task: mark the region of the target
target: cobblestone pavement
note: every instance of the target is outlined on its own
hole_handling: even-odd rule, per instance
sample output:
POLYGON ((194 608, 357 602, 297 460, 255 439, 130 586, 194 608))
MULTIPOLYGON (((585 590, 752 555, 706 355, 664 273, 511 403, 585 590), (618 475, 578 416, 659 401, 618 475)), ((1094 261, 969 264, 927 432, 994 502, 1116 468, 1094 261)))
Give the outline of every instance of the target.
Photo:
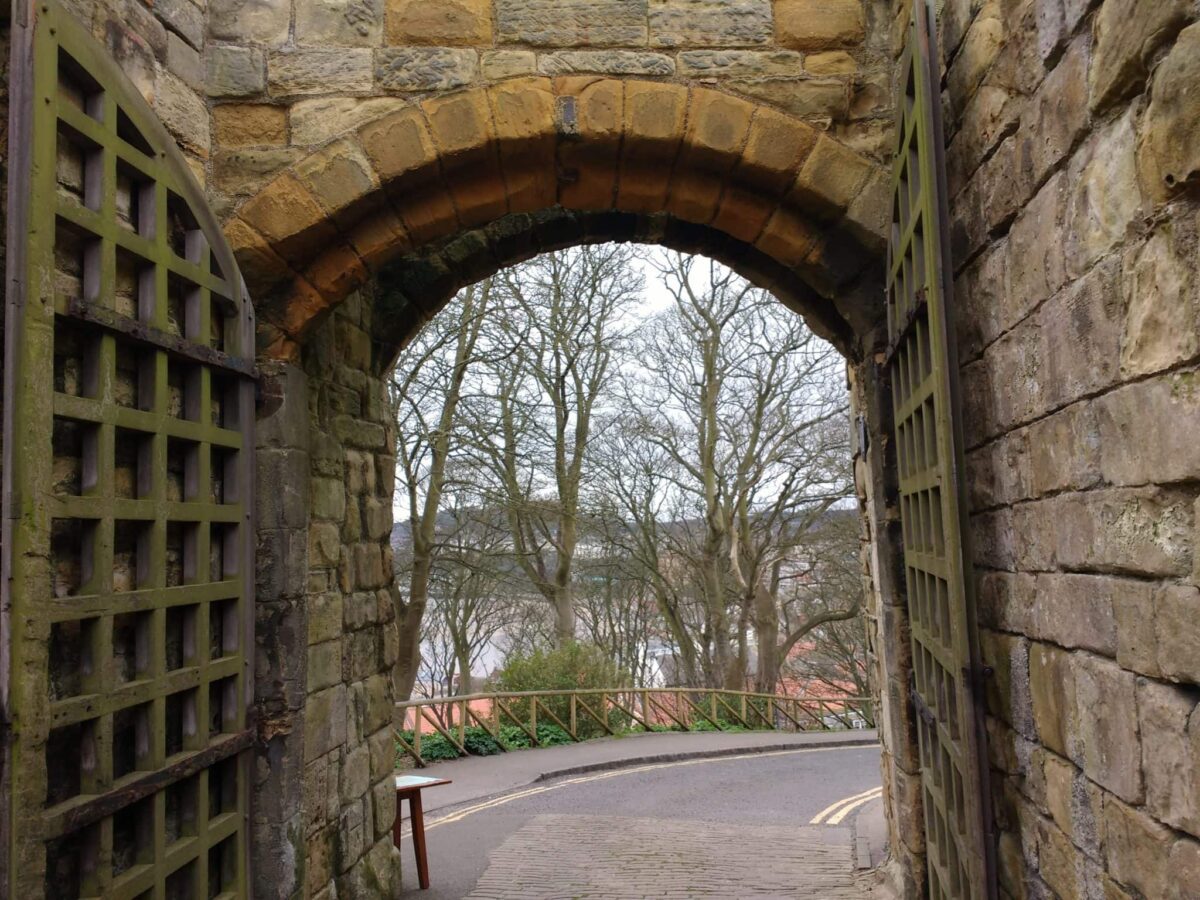
POLYGON ((541 814, 509 837, 494 853, 470 900, 613 900, 696 898, 780 898, 810 898, 814 900, 861 900, 865 895, 854 880, 851 836, 848 829, 715 824, 706 822, 584 815, 541 814))

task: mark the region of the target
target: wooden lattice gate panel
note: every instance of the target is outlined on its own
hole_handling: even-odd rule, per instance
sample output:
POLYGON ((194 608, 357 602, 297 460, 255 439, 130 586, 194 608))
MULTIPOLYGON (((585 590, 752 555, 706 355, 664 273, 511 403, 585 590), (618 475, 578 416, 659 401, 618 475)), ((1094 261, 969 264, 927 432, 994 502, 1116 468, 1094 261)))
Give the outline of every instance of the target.
POLYGON ((37 2, 15 12, 6 329, 3 660, 0 698, 9 735, 4 817, 7 880, 0 893, 15 897, 204 898, 246 896, 252 632, 253 317, 233 256, 173 140, 99 45, 54 2, 37 2))
POLYGON ((928 859, 928 887, 931 898, 990 898, 996 896, 982 711, 981 679, 967 525, 957 381, 957 357, 950 315, 952 285, 936 51, 933 44, 935 18, 926 0, 915 0, 907 47, 901 62, 897 119, 897 146, 893 176, 894 201, 888 261, 889 375, 893 393, 896 449, 913 660, 912 697, 916 712, 928 859))

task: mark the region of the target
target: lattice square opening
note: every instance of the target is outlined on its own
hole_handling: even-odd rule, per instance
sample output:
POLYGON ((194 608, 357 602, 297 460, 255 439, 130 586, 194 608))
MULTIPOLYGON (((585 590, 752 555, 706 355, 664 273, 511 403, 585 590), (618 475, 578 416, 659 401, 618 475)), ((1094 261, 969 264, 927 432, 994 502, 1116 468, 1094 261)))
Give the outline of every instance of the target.
POLYGON ((148 411, 153 408, 154 396, 155 359, 153 351, 139 349, 134 345, 118 339, 116 347, 116 369, 114 383, 114 401, 120 406, 148 411))
POLYGON ((95 620, 85 619, 51 623, 49 650, 49 674, 51 699, 55 702, 83 694, 85 677, 94 671, 92 648, 95 620))
POLYGON ((45 749, 47 780, 45 806, 52 807, 81 794, 83 776, 85 768, 93 775, 96 763, 94 740, 94 722, 85 721, 50 730, 45 749))
POLYGON ((239 770, 236 757, 232 757, 214 765, 208 771, 208 791, 209 799, 208 810, 210 819, 228 813, 235 812, 237 808, 239 770))
POLYGON ((152 228, 155 192, 155 184, 140 171, 118 159, 117 164, 115 198, 117 223, 147 239, 153 239, 152 228))
POLYGON ((238 482, 238 454, 235 450, 213 446, 211 450, 211 464, 210 471, 212 480, 211 491, 212 502, 219 504, 237 503, 239 499, 238 482))
POLYGON ((200 290, 197 285, 171 272, 168 278, 167 311, 167 331, 173 335, 195 341, 199 341, 200 315, 200 290))
POLYGON ((72 300, 81 299, 90 303, 96 301, 99 287, 100 238, 61 218, 56 218, 55 253, 55 291, 57 297, 64 306, 72 300))
POLYGON ((177 841, 197 834, 199 789, 199 776, 195 775, 169 786, 166 790, 164 829, 166 843, 168 847, 177 841))
POLYGON ((98 427, 92 424, 59 417, 54 417, 52 441, 53 465, 53 492, 60 496, 79 496, 95 486, 97 469, 96 462, 98 427))
POLYGON ((112 872, 115 877, 139 865, 151 864, 154 860, 154 821, 153 798, 148 798, 121 809, 113 817, 113 839, 112 872))
POLYGON ((114 593, 133 591, 150 586, 152 562, 150 558, 150 534, 151 524, 147 522, 127 520, 115 520, 114 525, 112 572, 112 589, 114 593))
POLYGON ((114 290, 114 296, 111 304, 114 311, 127 318, 150 322, 153 316, 155 301, 155 272, 154 263, 119 247, 116 250, 116 264, 114 290))
POLYGON ((119 614, 113 617, 112 636, 112 647, 114 675, 118 684, 130 683, 148 677, 150 668, 150 652, 152 636, 152 613, 148 611, 119 614))
POLYGON ((77 900, 82 896, 85 872, 94 871, 99 843, 99 825, 93 825, 61 836, 47 843, 46 864, 44 887, 45 900, 77 900))
POLYGON ((227 352, 226 335, 228 330, 233 323, 234 312, 223 299, 217 296, 213 296, 210 301, 209 345, 220 352, 227 352))
POLYGON ((113 714, 112 757, 112 776, 114 781, 122 778, 136 771, 149 768, 152 751, 153 731, 151 725, 152 707, 149 702, 140 705, 119 710, 113 714))
POLYGON ((58 98, 60 102, 70 105, 98 120, 101 118, 103 90, 99 83, 69 54, 60 49, 58 55, 58 98))
POLYGON ((193 421, 198 421, 200 412, 201 366, 183 363, 173 359, 168 362, 168 415, 193 421))
POLYGON ((168 191, 167 204, 168 243, 172 251, 179 257, 195 263, 201 263, 199 257, 192 258, 188 255, 189 243, 189 238, 192 233, 199 232, 199 225, 188 204, 172 191, 168 191))
POLYGON ((140 432, 118 428, 115 433, 114 452, 113 487, 114 498, 123 499, 135 499, 150 495, 152 483, 151 474, 152 440, 150 435, 140 432))
POLYGON ((199 721, 198 700, 198 689, 191 689, 166 696, 165 708, 165 752, 167 757, 195 748, 199 721))
POLYGON ((191 860, 169 875, 166 880, 165 889, 165 900, 197 900, 195 890, 196 868, 196 860, 191 860))
POLYGON ((226 600, 210 603, 209 618, 209 647, 210 659, 216 660, 226 656, 231 656, 237 653, 239 648, 239 632, 236 600, 226 600))
POLYGON ((181 522, 168 522, 166 534, 165 569, 165 587, 175 587, 196 582, 197 573, 199 527, 195 523, 181 522))
POLYGON ((236 835, 232 835, 209 849, 208 854, 208 900, 213 900, 223 893, 235 891, 237 886, 239 842, 236 835))
POLYGON ((56 192, 59 200, 71 205, 97 210, 101 200, 101 170, 102 151, 97 145, 69 126, 60 121, 58 125, 56 155, 56 192))
POLYGON ((209 730, 210 738, 219 734, 236 732, 238 722, 237 677, 229 677, 209 684, 209 730))
POLYGON ((227 580, 236 576, 239 572, 238 555, 238 535, 237 526, 229 523, 213 523, 210 527, 210 581, 214 582, 227 580))
POLYGON ((124 110, 118 106, 117 115, 117 135, 124 141, 145 155, 152 158, 156 155, 150 143, 132 121, 124 110))
POLYGON ((54 581, 54 597, 59 598, 79 595, 85 588, 89 587, 94 575, 95 540, 98 523, 94 520, 70 519, 56 519, 52 521, 51 536, 51 564, 54 581))
POLYGON ((55 324, 54 355, 54 389, 59 393, 80 397, 97 397, 99 389, 99 335, 86 334, 65 320, 57 320, 55 324))
POLYGON ((194 441, 172 438, 168 440, 166 499, 173 502, 186 501, 190 502, 198 499, 199 483, 199 463, 200 445, 194 441))
POLYGON ((238 427, 238 418, 239 388, 237 380, 214 371, 212 375, 211 404, 211 421, 213 425, 224 428, 233 430, 238 427))
POLYGON ((182 668, 186 665, 194 665, 197 661, 197 626, 199 610, 199 605, 171 607, 166 610, 165 656, 166 670, 171 671, 182 668))

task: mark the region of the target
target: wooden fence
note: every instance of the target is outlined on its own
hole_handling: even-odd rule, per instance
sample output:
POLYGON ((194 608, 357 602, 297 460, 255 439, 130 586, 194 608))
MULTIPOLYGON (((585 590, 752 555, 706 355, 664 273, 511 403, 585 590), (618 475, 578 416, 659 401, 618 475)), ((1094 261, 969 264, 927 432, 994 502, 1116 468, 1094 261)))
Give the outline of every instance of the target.
POLYGON ((437 733, 459 757, 472 755, 468 729, 483 729, 487 734, 492 752, 507 750, 503 736, 505 729, 533 747, 550 739, 545 728, 539 736, 539 726, 554 725, 553 734, 560 743, 563 735, 575 742, 631 730, 654 731, 776 730, 795 732, 839 731, 875 727, 870 698, 773 695, 731 690, 676 688, 616 688, 475 694, 421 699, 395 703, 394 722, 397 744, 420 768, 427 764, 422 755, 422 737, 437 733))

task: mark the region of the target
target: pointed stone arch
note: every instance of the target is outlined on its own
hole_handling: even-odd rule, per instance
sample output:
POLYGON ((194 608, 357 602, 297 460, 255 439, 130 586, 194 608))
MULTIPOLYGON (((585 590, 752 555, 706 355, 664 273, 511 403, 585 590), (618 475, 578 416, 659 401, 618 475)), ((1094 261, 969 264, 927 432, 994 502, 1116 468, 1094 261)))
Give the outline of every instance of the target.
MULTIPOLYGON (((260 340, 268 356, 291 357, 312 325, 354 290, 400 257, 428 254, 485 227, 520 230, 520 220, 564 210, 587 214, 592 240, 644 238, 655 243, 675 235, 682 247, 701 243, 711 255, 747 260, 746 269, 775 285, 795 282, 798 308, 813 307, 819 330, 844 338, 868 331, 882 307, 877 295, 889 183, 882 167, 807 123, 768 107, 704 87, 599 77, 520 78, 416 102, 356 127, 302 158, 234 210, 225 228, 260 305, 260 340), (616 213, 612 234, 603 234, 603 213, 616 213)), ((495 258, 495 269, 517 260, 495 258)))

